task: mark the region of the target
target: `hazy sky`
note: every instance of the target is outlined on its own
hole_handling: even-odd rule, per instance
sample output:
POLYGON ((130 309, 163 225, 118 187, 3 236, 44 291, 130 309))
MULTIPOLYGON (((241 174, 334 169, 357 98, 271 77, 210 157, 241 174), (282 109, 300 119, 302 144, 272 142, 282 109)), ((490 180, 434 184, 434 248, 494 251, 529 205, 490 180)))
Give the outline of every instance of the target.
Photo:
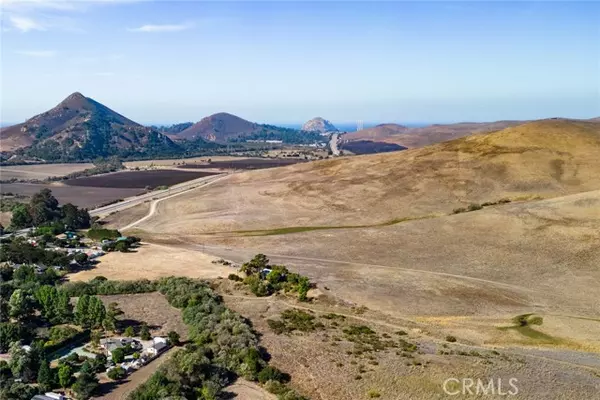
POLYGON ((600 115, 600 2, 367 2, 279 2, 125 1, 121 0, 79 1, 42 0, 32 1, 2 0, 1 64, 1 122, 20 122, 51 107, 76 90, 141 123, 193 122, 213 112, 226 111, 257 122, 296 123, 319 115, 338 123, 359 120, 378 122, 437 122, 543 118, 555 116, 586 118, 600 115))

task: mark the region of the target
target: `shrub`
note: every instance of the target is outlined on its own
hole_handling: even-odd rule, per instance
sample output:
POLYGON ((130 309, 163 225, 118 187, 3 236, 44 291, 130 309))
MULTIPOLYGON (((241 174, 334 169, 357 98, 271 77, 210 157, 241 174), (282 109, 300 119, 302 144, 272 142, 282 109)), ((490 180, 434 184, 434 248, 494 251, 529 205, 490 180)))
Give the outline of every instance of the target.
POLYGON ((484 207, 483 206, 479 204, 473 203, 468 206, 467 211, 472 212, 470 211, 475 211, 480 210, 484 207))
POLYGON ((371 398, 377 398, 381 397, 381 395, 378 391, 374 389, 370 389, 367 393, 368 397, 371 398))
POLYGON ((112 380, 121 380, 125 378, 126 374, 125 370, 122 367, 118 366, 116 367, 111 369, 107 374, 108 377, 112 380))
POLYGON ((465 208, 461 207, 462 208, 457 208, 452 211, 452 214, 456 214, 463 213, 467 211, 465 208))
POLYGON ((452 343, 457 341, 456 337, 452 336, 453 335, 449 335, 445 337, 446 341, 451 342, 452 342, 452 343))
POLYGON ((261 370, 258 375, 258 381, 263 384, 269 381, 275 381, 283 383, 288 382, 290 378, 288 374, 282 372, 276 368, 271 366, 267 366, 261 370))
POLYGON ((168 334, 168 339, 169 343, 173 346, 178 346, 180 343, 180 335, 175 331, 170 331, 168 334))
POLYGON ((235 274, 232 273, 228 275, 228 279, 234 281, 239 282, 244 280, 239 276, 235 274))
POLYGON ((90 239, 98 240, 109 239, 116 239, 121 236, 121 233, 117 230, 106 229, 102 228, 98 229, 97 228, 93 228, 88 230, 87 235, 90 239))

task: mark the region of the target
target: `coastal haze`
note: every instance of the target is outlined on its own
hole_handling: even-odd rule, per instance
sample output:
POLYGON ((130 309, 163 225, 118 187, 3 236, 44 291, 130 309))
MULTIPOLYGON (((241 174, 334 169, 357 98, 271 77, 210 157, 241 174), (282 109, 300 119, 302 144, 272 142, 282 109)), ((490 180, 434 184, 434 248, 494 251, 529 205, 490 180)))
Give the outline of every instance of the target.
POLYGON ((597 43, 599 3, 377 2, 274 3, 2 1, 2 92, 0 140, 0 281, 0 398, 14 400, 105 399, 109 400, 210 399, 278 400, 443 399, 479 397, 537 399, 595 399, 600 387, 600 109, 597 43))

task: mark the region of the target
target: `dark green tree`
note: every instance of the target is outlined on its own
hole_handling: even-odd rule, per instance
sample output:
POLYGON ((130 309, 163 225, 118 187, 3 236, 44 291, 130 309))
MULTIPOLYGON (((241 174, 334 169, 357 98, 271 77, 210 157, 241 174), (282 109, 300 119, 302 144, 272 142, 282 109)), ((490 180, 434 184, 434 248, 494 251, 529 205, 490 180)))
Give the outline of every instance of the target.
POLYGON ((152 338, 150 333, 148 325, 145 323, 143 324, 142 324, 140 332, 140 338, 143 340, 149 340, 152 338))
POLYGON ((32 218, 27 205, 23 204, 18 204, 13 207, 12 212, 12 216, 10 226, 14 229, 19 229, 31 226, 32 222, 32 218))
POLYGON ((175 331, 170 331, 168 334, 168 340, 170 344, 174 346, 178 346, 180 343, 180 335, 175 331))
POLYGON ((116 363, 120 363, 124 361, 125 353, 123 349, 121 348, 117 348, 111 352, 111 356, 113 361, 116 363))
POLYGON ((49 363, 45 358, 41 362, 37 377, 37 382, 40 387, 41 391, 47 392, 52 390, 56 384, 56 377, 54 371, 50 367, 49 363))

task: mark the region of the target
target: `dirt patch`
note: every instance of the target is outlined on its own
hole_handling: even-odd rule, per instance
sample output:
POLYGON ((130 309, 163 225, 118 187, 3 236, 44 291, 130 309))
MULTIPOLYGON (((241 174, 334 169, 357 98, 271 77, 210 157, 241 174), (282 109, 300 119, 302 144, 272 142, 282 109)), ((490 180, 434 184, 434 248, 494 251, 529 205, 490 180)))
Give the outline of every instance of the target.
POLYGON ((118 295, 111 295, 99 296, 105 306, 113 302, 118 303, 119 308, 125 313, 118 318, 123 326, 138 326, 143 322, 147 323, 153 336, 166 336, 169 331, 177 331, 184 340, 187 336, 187 327, 183 322, 180 310, 171 306, 162 294, 155 292, 153 293, 118 295))
POLYGON ((214 175, 214 173, 208 172, 196 172, 176 170, 163 169, 161 170, 135 171, 125 171, 88 177, 73 179, 64 181, 65 185, 84 187, 113 188, 137 188, 141 189, 147 187, 169 186, 206 176, 214 175))
POLYGON ((275 400, 278 398, 276 396, 268 392, 264 389, 255 383, 239 378, 235 383, 225 388, 224 387, 224 392, 233 394, 235 399, 246 400, 275 400))
POLYGON ((67 275, 70 281, 87 281, 97 276, 103 276, 110 280, 156 279, 161 277, 174 276, 184 276, 192 278, 210 278, 225 277, 234 270, 219 264, 214 264, 210 262, 218 258, 188 250, 155 244, 144 244, 134 252, 127 253, 111 252, 99 258, 99 262, 94 268, 67 275))

